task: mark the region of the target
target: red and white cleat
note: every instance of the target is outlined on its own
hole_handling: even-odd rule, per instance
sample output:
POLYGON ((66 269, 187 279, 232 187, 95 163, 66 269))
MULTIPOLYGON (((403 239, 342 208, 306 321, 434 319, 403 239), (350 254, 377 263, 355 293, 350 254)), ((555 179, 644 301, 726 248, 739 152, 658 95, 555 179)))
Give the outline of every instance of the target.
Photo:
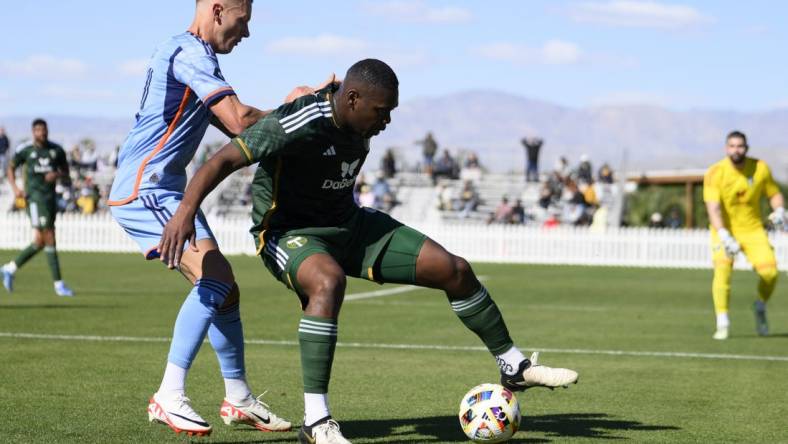
POLYGON ((260 401, 261 394, 257 399, 252 398, 248 405, 242 406, 232 404, 225 398, 220 410, 220 415, 225 424, 229 426, 232 425, 243 424, 251 426, 263 432, 282 431, 290 431, 292 426, 290 422, 280 418, 270 411, 270 407, 266 404, 260 401))
POLYGON ((185 395, 181 394, 170 397, 156 393, 150 398, 148 409, 148 417, 150 422, 156 422, 167 425, 177 434, 184 433, 189 436, 207 436, 211 434, 212 428, 207 422, 194 411, 190 404, 190 400, 185 395))

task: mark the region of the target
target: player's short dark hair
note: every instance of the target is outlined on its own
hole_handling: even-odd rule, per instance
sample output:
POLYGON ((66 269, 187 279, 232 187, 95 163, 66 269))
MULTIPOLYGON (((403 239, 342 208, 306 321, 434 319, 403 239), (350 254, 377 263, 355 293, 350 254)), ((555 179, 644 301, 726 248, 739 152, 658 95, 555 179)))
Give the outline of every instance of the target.
POLYGON ((734 130, 727 135, 726 140, 727 141, 731 139, 732 138, 741 138, 744 142, 745 147, 748 147, 747 137, 746 136, 743 132, 736 130, 734 130))
POLYGON ((391 67, 382 61, 375 59, 364 59, 351 66, 347 72, 345 79, 346 82, 351 83, 357 81, 376 87, 382 88, 389 91, 397 91, 399 83, 396 75, 391 67))
POLYGON ((34 126, 42 125, 47 126, 47 122, 43 119, 41 118, 37 118, 35 119, 34 119, 31 125, 31 127, 36 127, 34 126))

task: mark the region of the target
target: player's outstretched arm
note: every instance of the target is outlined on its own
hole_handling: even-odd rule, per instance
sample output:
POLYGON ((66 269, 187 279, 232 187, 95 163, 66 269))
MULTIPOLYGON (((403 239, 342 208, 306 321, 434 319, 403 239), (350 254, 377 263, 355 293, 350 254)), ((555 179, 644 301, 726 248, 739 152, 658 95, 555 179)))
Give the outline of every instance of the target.
POLYGON ((233 172, 248 165, 247 158, 231 143, 226 145, 202 166, 188 184, 181 202, 176 212, 165 226, 158 248, 162 261, 171 269, 179 266, 185 243, 188 239, 190 247, 196 251, 194 220, 200 205, 204 198, 223 180, 233 172))
POLYGON ((25 194, 23 190, 18 187, 16 181, 16 173, 15 175, 16 167, 13 158, 8 164, 6 171, 6 176, 8 180, 14 194, 18 198, 24 198, 25 194))

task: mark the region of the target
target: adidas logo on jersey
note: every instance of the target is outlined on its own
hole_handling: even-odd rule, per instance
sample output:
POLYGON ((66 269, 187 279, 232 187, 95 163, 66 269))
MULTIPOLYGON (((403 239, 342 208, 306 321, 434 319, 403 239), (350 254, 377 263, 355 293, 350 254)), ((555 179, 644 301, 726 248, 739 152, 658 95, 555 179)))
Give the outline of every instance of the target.
POLYGON ((330 146, 323 154, 323 156, 336 156, 336 151, 334 147, 335 146, 330 146))

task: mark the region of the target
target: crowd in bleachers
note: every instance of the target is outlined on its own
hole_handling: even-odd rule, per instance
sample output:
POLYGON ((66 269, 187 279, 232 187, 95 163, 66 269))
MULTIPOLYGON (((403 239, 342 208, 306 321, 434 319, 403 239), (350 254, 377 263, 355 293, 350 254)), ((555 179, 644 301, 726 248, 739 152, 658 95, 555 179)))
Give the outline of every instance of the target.
POLYGON ((526 149, 525 176, 518 181, 519 186, 501 185, 497 188, 507 188, 495 196, 481 194, 479 188, 496 190, 483 180, 485 171, 476 153, 469 151, 458 151, 454 156, 448 148, 440 150, 434 135, 429 132, 424 139, 415 142, 423 147, 422 173, 429 175, 436 190, 438 198, 438 207, 447 219, 469 219, 482 220, 489 224, 540 224, 548 227, 562 224, 575 225, 588 225, 592 223, 596 211, 610 194, 614 180, 612 168, 605 162, 596 172, 588 156, 582 155, 576 165, 571 165, 567 157, 561 156, 549 172, 539 172, 537 159, 544 140, 537 138, 525 138, 522 142, 526 149))

